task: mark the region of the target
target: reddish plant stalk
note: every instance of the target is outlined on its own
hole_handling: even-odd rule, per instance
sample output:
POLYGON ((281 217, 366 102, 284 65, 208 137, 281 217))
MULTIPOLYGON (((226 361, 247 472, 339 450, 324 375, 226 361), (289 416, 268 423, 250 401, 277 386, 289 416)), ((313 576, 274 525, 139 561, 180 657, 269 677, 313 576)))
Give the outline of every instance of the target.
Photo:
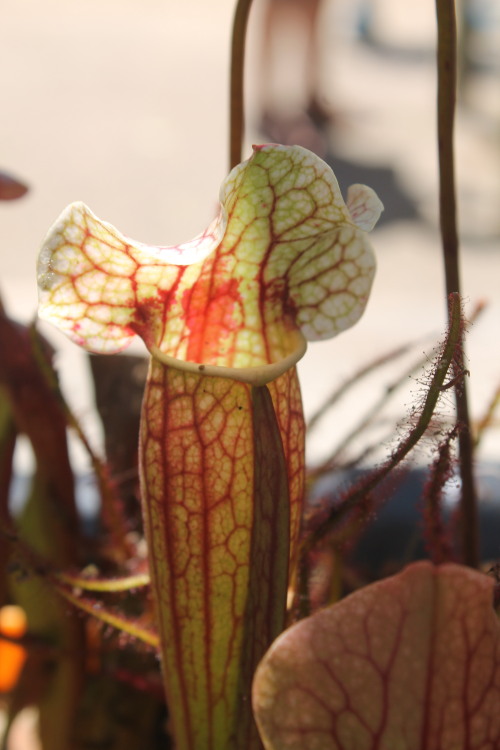
POLYGON ((408 433, 396 446, 388 460, 359 480, 347 493, 341 502, 336 505, 320 523, 313 523, 310 532, 302 544, 301 555, 306 555, 328 535, 332 532, 348 513, 359 510, 361 504, 398 466, 423 437, 429 426, 442 391, 449 386, 445 383, 448 372, 454 364, 463 326, 461 311, 461 303, 458 294, 452 294, 449 301, 450 309, 450 322, 446 337, 433 371, 426 395, 419 410, 415 416, 415 423, 408 433))
POLYGON ((252 0, 238 0, 235 12, 233 23, 231 50, 230 88, 230 145, 229 164, 231 169, 241 161, 242 155, 242 146, 244 134, 244 62, 247 24, 252 0))
MULTIPOLYGON (((437 66, 438 78, 438 141, 440 197, 440 222, 447 298, 454 292, 461 293, 459 258, 459 247, 456 218, 454 151, 453 140, 457 81, 455 0, 436 0, 438 35, 437 66)), ((461 521, 463 562, 472 567, 477 567, 479 559, 479 543, 477 497, 473 467, 473 445, 466 384, 460 378, 460 385, 454 389, 455 395, 457 418, 462 427, 459 436, 459 463, 461 479, 461 521)), ((461 343, 455 365, 458 373, 465 371, 463 343, 461 343)))
POLYGON ((449 525, 445 523, 443 516, 444 489, 446 484, 453 476, 455 465, 455 460, 452 454, 452 443, 459 431, 456 424, 439 444, 436 457, 430 469, 423 493, 424 501, 423 515, 424 527, 424 533, 428 555, 436 565, 454 561, 454 554, 449 525))

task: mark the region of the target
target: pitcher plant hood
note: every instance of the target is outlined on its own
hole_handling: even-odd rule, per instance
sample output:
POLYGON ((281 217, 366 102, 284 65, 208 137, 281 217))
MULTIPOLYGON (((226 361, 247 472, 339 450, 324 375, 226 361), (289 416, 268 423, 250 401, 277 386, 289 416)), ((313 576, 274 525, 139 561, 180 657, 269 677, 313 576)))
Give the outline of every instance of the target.
POLYGON ((219 215, 203 233, 188 243, 164 247, 148 246, 125 237, 111 225, 98 219, 83 203, 74 203, 66 208, 49 232, 39 256, 38 275, 41 317, 56 325, 78 344, 95 353, 113 353, 125 348, 138 333, 154 358, 189 371, 230 377, 256 385, 270 382, 295 364, 304 354, 307 341, 329 338, 354 324, 363 313, 374 276, 375 260, 367 235, 379 217, 383 206, 371 188, 360 185, 350 187, 345 204, 331 168, 313 153, 299 146, 287 147, 274 144, 254 147, 253 156, 233 169, 221 186, 219 215))

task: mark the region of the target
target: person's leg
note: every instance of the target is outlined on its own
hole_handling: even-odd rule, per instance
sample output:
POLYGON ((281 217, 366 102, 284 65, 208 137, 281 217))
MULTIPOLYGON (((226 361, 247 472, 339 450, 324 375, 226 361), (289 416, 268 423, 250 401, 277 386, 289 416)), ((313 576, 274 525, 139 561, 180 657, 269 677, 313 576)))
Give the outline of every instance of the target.
POLYGON ((303 80, 306 89, 304 99, 305 103, 318 98, 318 89, 320 81, 320 55, 317 42, 317 25, 321 0, 266 0, 263 16, 261 55, 261 79, 263 108, 269 107, 269 90, 274 80, 275 52, 278 45, 280 34, 293 33, 297 36, 297 53, 300 57, 300 63, 304 73, 303 80))
POLYGON ((279 143, 298 143, 319 152, 325 149, 325 140, 323 134, 319 132, 329 119, 329 115, 322 105, 319 93, 320 89, 321 57, 318 47, 318 22, 321 0, 267 0, 262 21, 261 52, 260 96, 262 117, 261 126, 264 134, 279 143), (276 73, 280 72, 276 54, 280 49, 280 42, 285 34, 293 34, 294 43, 293 52, 294 58, 292 71, 303 71, 297 76, 288 76, 299 89, 290 92, 290 101, 299 102, 298 108, 288 108, 280 80, 278 87, 276 73))

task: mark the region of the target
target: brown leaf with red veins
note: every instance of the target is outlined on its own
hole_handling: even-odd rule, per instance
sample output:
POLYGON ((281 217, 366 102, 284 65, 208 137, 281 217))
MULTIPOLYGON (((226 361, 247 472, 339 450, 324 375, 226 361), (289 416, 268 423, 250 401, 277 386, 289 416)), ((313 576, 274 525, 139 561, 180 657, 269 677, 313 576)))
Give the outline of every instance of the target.
MULTIPOLYGON (((26 434, 32 444, 39 472, 50 487, 50 513, 61 519, 61 544, 67 547, 67 559, 73 560, 78 523, 74 495, 74 480, 69 458, 66 437, 66 418, 56 396, 51 390, 42 372, 41 365, 36 359, 30 329, 13 322, 0 310, 0 384, 5 388, 13 418, 18 430, 26 434)), ((41 356, 48 368, 52 355, 49 345, 40 338, 41 356)))
POLYGON ((397 575, 363 588, 340 602, 296 624, 278 638, 259 665, 253 685, 253 703, 256 719, 266 750, 495 750, 500 748, 500 652, 499 623, 492 607, 493 580, 471 569, 453 564, 434 566, 428 562, 418 562, 397 575))
POLYGON ((14 200, 22 197, 27 193, 28 189, 26 185, 10 175, 4 172, 0 172, 0 200, 14 200))

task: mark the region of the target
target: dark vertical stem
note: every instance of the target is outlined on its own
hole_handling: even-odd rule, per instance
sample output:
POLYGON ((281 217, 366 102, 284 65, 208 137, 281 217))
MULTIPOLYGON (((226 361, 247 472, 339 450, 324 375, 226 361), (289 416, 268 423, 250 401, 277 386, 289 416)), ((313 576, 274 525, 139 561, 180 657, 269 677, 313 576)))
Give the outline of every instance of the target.
POLYGON ((231 51, 230 96, 230 170, 241 161, 241 156, 244 128, 244 61, 247 23, 252 0, 238 0, 234 17, 233 24, 231 51))
MULTIPOLYGON (((459 249, 456 221, 455 182, 453 139, 456 93, 457 65, 455 0, 436 0, 438 35, 437 65, 438 69, 438 138, 440 185, 440 222, 447 296, 455 292, 460 292, 459 249)), ((476 568, 478 562, 478 521, 477 498, 473 470, 473 442, 471 432, 466 383, 462 382, 455 390, 457 417, 462 427, 459 438, 461 485, 461 508, 462 552, 464 563, 476 568)), ((463 345, 458 348, 460 361, 456 361, 456 366, 459 371, 464 371, 463 345)))
POLYGON ((454 128, 456 93, 456 23, 454 9, 454 0, 437 0, 438 44, 438 133, 440 184, 440 220, 447 293, 460 292, 458 241, 456 222, 455 179, 453 135, 454 128))

